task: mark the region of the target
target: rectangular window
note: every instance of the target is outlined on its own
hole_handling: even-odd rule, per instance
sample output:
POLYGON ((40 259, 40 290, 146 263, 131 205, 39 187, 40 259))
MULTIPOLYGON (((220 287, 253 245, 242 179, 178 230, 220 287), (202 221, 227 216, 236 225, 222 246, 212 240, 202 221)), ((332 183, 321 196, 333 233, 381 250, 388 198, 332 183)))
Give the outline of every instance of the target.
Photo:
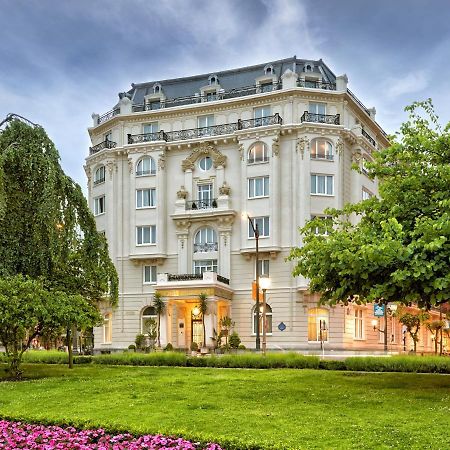
POLYGON ((136 245, 143 245, 156 244, 156 225, 150 225, 148 226, 140 226, 136 227, 136 245))
POLYGON ((359 340, 363 339, 363 310, 361 309, 356 309, 354 312, 354 339, 359 340))
POLYGON ((331 220, 332 220, 331 216, 321 216, 311 215, 311 220, 318 218, 324 221, 322 226, 316 226, 314 229, 314 234, 319 235, 328 235, 330 230, 332 226, 332 224, 331 220))
POLYGON ((96 216, 105 213, 105 196, 101 196, 94 199, 94 215, 96 216))
POLYGON ((259 260, 258 263, 259 275, 265 276, 269 276, 269 269, 270 261, 266 259, 264 260, 259 260))
POLYGON ((363 188, 362 191, 362 200, 367 200, 371 198, 372 196, 373 198, 373 194, 369 191, 367 189, 363 188))
POLYGON ((207 136, 212 135, 213 131, 212 127, 214 126, 214 115, 204 115, 202 116, 198 116, 197 118, 198 130, 198 136, 207 136))
POLYGON ((309 108, 308 112, 312 114, 325 115, 326 113, 326 103, 315 103, 311 102, 310 104, 309 102, 309 108))
POLYGON ((152 101, 147 103, 146 106, 146 110, 157 110, 161 108, 161 104, 159 100, 157 101, 152 101))
POLYGON ((265 197, 269 196, 269 176, 263 176, 265 177, 249 178, 248 181, 248 198, 252 198, 265 197))
POLYGON ((154 133, 158 133, 159 129, 158 122, 150 122, 152 123, 144 124, 143 129, 143 133, 146 134, 154 133))
MULTIPOLYGON (((268 237, 270 232, 269 225, 269 218, 270 217, 267 216, 263 217, 257 217, 249 219, 252 221, 254 227, 258 227, 259 236, 262 237, 268 237)), ((250 238, 254 238, 255 236, 251 223, 249 221, 248 228, 248 237, 250 238)))
POLYGON ((322 195, 334 195, 333 183, 333 175, 325 175, 311 174, 311 194, 322 195))
POLYGON ((254 109, 254 112, 255 126, 262 126, 270 124, 270 118, 272 114, 271 110, 271 106, 262 106, 264 107, 259 107, 254 109))
POLYGON ((152 265, 154 266, 144 266, 143 277, 143 283, 146 284, 152 284, 156 283, 157 279, 157 266, 152 265))
POLYGON ((194 263, 194 273, 197 274, 202 274, 205 272, 215 272, 217 273, 218 266, 217 264, 217 260, 213 259, 215 260, 195 260, 194 263))
POLYGON ((136 190, 136 208, 144 208, 155 207, 156 205, 156 189, 154 188, 150 188, 148 189, 142 189, 136 190))
POLYGON ((213 101, 218 100, 217 92, 215 91, 211 92, 206 93, 205 97, 206 101, 213 101))
POLYGON ((210 208, 212 207, 213 197, 213 188, 212 184, 202 184, 197 186, 198 192, 198 203, 197 207, 200 209, 210 208))

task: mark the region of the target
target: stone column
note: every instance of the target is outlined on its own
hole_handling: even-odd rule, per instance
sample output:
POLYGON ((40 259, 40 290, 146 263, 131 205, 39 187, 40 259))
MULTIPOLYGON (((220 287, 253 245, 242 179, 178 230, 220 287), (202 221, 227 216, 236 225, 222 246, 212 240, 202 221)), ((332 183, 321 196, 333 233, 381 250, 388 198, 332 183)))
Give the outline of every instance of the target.
POLYGON ((271 190, 270 195, 270 233, 272 245, 276 247, 280 247, 281 243, 280 239, 281 229, 280 217, 281 211, 281 188, 280 165, 280 151, 281 145, 279 141, 281 136, 277 135, 273 140, 272 147, 271 170, 271 178, 270 186, 271 190))
POLYGON ((189 254, 188 247, 188 241, 190 222, 186 220, 177 220, 176 223, 177 230, 176 232, 178 240, 178 274, 189 273, 189 263, 188 258, 189 254))
POLYGON ((167 210, 168 204, 166 182, 165 156, 163 151, 159 156, 158 163, 157 178, 156 182, 157 188, 157 205, 156 209, 157 215, 157 244, 159 253, 163 254, 167 254, 167 210))
POLYGON ((187 169, 185 172, 185 180, 184 184, 185 188, 188 192, 188 200, 195 200, 197 199, 197 195, 194 191, 193 180, 193 174, 191 169, 187 169))

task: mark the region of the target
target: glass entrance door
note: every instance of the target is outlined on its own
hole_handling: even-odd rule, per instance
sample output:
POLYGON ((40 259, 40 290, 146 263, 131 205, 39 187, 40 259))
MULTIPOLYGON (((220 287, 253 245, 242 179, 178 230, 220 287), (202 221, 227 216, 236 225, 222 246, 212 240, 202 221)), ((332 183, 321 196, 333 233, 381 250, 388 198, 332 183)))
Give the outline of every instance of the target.
POLYGON ((202 321, 197 319, 193 319, 192 322, 192 342, 198 343, 197 344, 200 349, 203 345, 203 328, 202 321))

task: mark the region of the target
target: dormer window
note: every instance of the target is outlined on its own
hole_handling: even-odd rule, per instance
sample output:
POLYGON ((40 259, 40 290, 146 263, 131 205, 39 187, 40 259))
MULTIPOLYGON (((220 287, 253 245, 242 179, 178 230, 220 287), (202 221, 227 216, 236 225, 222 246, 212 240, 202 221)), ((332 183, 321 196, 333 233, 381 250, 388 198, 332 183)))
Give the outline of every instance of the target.
POLYGON ((272 65, 266 65, 264 69, 264 74, 267 75, 273 75, 274 72, 273 67, 272 65))
POLYGON ((311 63, 306 63, 304 66, 304 72, 313 72, 314 65, 311 63))
POLYGON ((218 84, 218 79, 217 75, 210 75, 209 80, 208 78, 209 85, 214 85, 218 84))
POLYGON ((158 83, 153 86, 153 93, 156 94, 160 94, 161 92, 161 85, 158 83))

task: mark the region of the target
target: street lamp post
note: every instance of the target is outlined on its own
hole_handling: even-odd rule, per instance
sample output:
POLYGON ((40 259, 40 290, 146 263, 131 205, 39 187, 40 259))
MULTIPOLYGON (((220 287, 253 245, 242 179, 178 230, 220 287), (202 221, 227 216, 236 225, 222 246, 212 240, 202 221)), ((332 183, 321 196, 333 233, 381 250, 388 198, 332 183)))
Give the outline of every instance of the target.
POLYGON ((263 332, 262 351, 265 356, 266 352, 266 348, 267 346, 266 337, 266 330, 267 326, 266 322, 267 318, 266 313, 266 292, 268 288, 270 285, 270 279, 266 274, 265 276, 261 276, 260 281, 261 288, 263 292, 263 321, 262 319, 263 325, 263 332))
POLYGON ((256 243, 256 253, 255 258, 256 274, 255 278, 256 302, 255 310, 256 316, 256 341, 255 345, 256 351, 260 351, 260 341, 259 318, 259 269, 258 265, 259 259, 259 232, 257 223, 254 224, 252 219, 248 215, 247 217, 248 219, 253 231, 255 237, 256 243))

